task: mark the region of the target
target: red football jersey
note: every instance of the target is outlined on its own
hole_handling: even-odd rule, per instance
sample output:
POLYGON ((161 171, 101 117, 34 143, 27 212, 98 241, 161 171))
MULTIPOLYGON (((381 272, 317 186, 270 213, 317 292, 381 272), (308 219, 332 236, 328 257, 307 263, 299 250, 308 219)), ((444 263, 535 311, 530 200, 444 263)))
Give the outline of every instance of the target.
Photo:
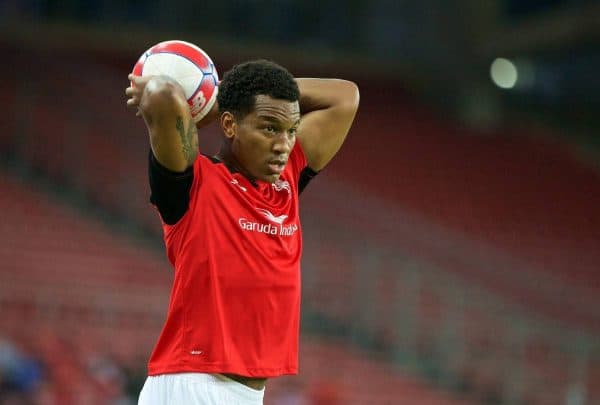
POLYGON ((300 262, 302 243, 298 202, 298 182, 306 160, 298 141, 278 182, 272 183, 257 182, 253 184, 241 174, 230 172, 224 164, 200 155, 194 163, 194 179, 191 187, 189 207, 184 216, 174 225, 163 224, 164 237, 168 258, 176 270, 166 322, 149 363, 149 375, 182 372, 231 373, 245 376, 266 377, 297 373, 300 305, 300 262))

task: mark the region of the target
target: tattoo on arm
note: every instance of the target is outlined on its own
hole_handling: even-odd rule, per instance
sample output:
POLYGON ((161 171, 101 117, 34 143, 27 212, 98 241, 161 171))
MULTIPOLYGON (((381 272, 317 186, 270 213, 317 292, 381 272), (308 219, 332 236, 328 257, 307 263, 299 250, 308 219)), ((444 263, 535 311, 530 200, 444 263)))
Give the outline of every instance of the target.
POLYGON ((178 116, 176 119, 176 128, 178 132, 181 139, 182 145, 182 151, 186 160, 189 164, 193 164, 194 152, 198 147, 197 143, 197 139, 194 138, 195 133, 194 129, 194 123, 191 121, 187 131, 184 126, 183 118, 178 116))

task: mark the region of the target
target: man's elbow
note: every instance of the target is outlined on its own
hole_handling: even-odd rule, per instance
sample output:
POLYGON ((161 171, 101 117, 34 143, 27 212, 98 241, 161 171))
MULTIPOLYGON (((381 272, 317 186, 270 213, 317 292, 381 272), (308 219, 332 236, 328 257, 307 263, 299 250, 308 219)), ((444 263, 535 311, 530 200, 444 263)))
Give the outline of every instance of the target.
POLYGON ((355 82, 347 80, 342 80, 344 88, 344 96, 343 101, 346 108, 356 111, 358 108, 360 101, 360 93, 358 85, 355 82))
POLYGON ((354 82, 345 80, 344 79, 343 84, 344 89, 343 94, 341 101, 340 111, 352 121, 358 109, 360 101, 360 93, 358 85, 354 82))

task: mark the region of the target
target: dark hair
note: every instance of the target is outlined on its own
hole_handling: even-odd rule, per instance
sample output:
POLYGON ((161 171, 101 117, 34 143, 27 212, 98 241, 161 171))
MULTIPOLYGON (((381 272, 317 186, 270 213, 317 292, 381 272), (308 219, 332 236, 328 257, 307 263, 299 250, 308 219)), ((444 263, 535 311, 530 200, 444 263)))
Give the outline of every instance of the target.
POLYGON ((281 99, 293 102, 299 100, 300 93, 296 82, 288 70, 272 61, 264 60, 253 60, 236 65, 226 73, 219 85, 219 90, 217 98, 220 111, 229 111, 239 117, 243 117, 252 111, 255 105, 256 95, 266 95, 276 99, 281 99))

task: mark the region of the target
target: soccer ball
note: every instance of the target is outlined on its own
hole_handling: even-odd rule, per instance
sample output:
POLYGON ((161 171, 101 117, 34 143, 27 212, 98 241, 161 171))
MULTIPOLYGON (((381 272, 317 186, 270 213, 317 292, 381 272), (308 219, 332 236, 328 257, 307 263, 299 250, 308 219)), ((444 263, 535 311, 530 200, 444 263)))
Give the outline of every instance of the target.
POLYGON ((179 83, 184 91, 194 122, 200 121, 211 109, 215 102, 218 91, 218 73, 210 57, 201 49, 195 45, 181 40, 170 40, 156 44, 143 53, 135 65, 132 73, 137 76, 164 75, 170 77, 179 83))

